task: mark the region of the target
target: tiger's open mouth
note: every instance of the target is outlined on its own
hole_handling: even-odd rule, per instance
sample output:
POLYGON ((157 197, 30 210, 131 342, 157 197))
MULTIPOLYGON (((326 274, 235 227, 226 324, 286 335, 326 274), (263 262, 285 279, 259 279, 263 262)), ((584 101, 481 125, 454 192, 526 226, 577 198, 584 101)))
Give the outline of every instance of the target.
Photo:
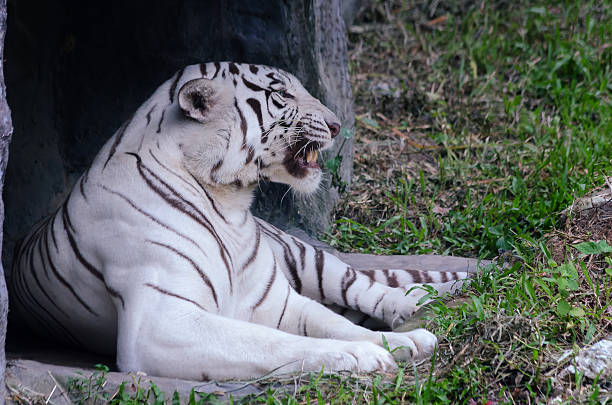
POLYGON ((288 149, 283 163, 288 172, 294 176, 299 178, 303 177, 307 174, 309 169, 320 169, 320 168, 317 162, 320 150, 326 149, 327 145, 317 141, 310 140, 306 138, 302 138, 288 149))

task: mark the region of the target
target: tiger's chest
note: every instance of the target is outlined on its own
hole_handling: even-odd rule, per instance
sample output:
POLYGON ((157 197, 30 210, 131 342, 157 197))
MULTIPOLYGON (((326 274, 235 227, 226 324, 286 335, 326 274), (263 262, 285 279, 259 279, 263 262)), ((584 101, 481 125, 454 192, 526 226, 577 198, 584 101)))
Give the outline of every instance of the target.
POLYGON ((252 313, 252 309, 261 296, 261 286, 274 277, 275 272, 280 280, 284 277, 278 269, 277 261, 272 250, 267 241, 263 236, 261 230, 249 213, 249 217, 245 224, 232 225, 227 223, 215 230, 217 236, 207 238, 208 251, 212 260, 204 260, 203 266, 216 281, 216 291, 219 298, 218 314, 237 319, 248 320, 252 313))

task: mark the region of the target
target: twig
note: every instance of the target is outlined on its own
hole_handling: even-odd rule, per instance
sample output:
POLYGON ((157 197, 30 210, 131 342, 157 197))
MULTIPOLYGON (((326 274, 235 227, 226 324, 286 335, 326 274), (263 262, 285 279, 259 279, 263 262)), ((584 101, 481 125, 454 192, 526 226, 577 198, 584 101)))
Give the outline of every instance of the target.
POLYGON ((441 23, 445 22, 448 18, 447 16, 443 15, 427 22, 426 25, 430 27, 431 27, 440 23, 441 23))
POLYGON ((61 393, 70 404, 72 403, 72 402, 65 391, 61 385, 51 373, 50 371, 47 371, 49 375, 53 380, 58 387, 59 387, 61 393))
POLYGON ((394 27, 393 24, 383 24, 371 23, 373 24, 353 25, 348 28, 349 33, 356 34, 362 34, 368 32, 377 32, 386 29, 390 29, 394 27))
POLYGON ((56 389, 58 387, 56 383, 53 388, 51 392, 47 398, 46 397, 45 404, 48 404, 56 389))

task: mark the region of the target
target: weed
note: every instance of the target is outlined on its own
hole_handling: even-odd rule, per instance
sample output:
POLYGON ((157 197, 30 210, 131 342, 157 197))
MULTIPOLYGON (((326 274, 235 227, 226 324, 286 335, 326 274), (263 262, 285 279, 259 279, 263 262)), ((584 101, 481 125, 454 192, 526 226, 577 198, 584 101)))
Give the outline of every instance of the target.
MULTIPOLYGON (((132 376, 132 381, 124 381, 112 393, 107 386, 107 375, 110 368, 99 363, 92 374, 88 376, 71 377, 68 381, 68 392, 72 401, 77 404, 94 404, 127 405, 150 404, 159 405, 172 402, 173 405, 181 404, 179 393, 175 391, 172 396, 166 397, 165 393, 159 389, 153 381, 149 380, 147 388, 141 376, 132 376)), ((215 394, 197 392, 192 388, 186 404, 191 405, 212 405, 221 403, 215 394)))

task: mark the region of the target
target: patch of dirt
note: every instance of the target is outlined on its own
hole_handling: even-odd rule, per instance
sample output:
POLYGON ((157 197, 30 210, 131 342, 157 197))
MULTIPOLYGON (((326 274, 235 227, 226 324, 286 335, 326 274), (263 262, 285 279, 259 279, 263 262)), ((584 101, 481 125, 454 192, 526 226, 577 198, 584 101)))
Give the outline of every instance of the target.
MULTIPOLYGON (((562 212, 560 219, 560 227, 549 236, 548 246, 551 251, 552 257, 556 262, 561 263, 570 257, 577 257, 579 252, 572 248, 567 250, 566 246, 588 241, 597 241, 604 240, 612 247, 612 176, 606 180, 606 185, 595 189, 585 196, 576 200, 572 205, 562 212)), ((598 264, 591 260, 588 266, 595 266, 598 264)), ((602 267, 596 270, 601 270, 605 264, 602 259, 600 263, 602 267)))

